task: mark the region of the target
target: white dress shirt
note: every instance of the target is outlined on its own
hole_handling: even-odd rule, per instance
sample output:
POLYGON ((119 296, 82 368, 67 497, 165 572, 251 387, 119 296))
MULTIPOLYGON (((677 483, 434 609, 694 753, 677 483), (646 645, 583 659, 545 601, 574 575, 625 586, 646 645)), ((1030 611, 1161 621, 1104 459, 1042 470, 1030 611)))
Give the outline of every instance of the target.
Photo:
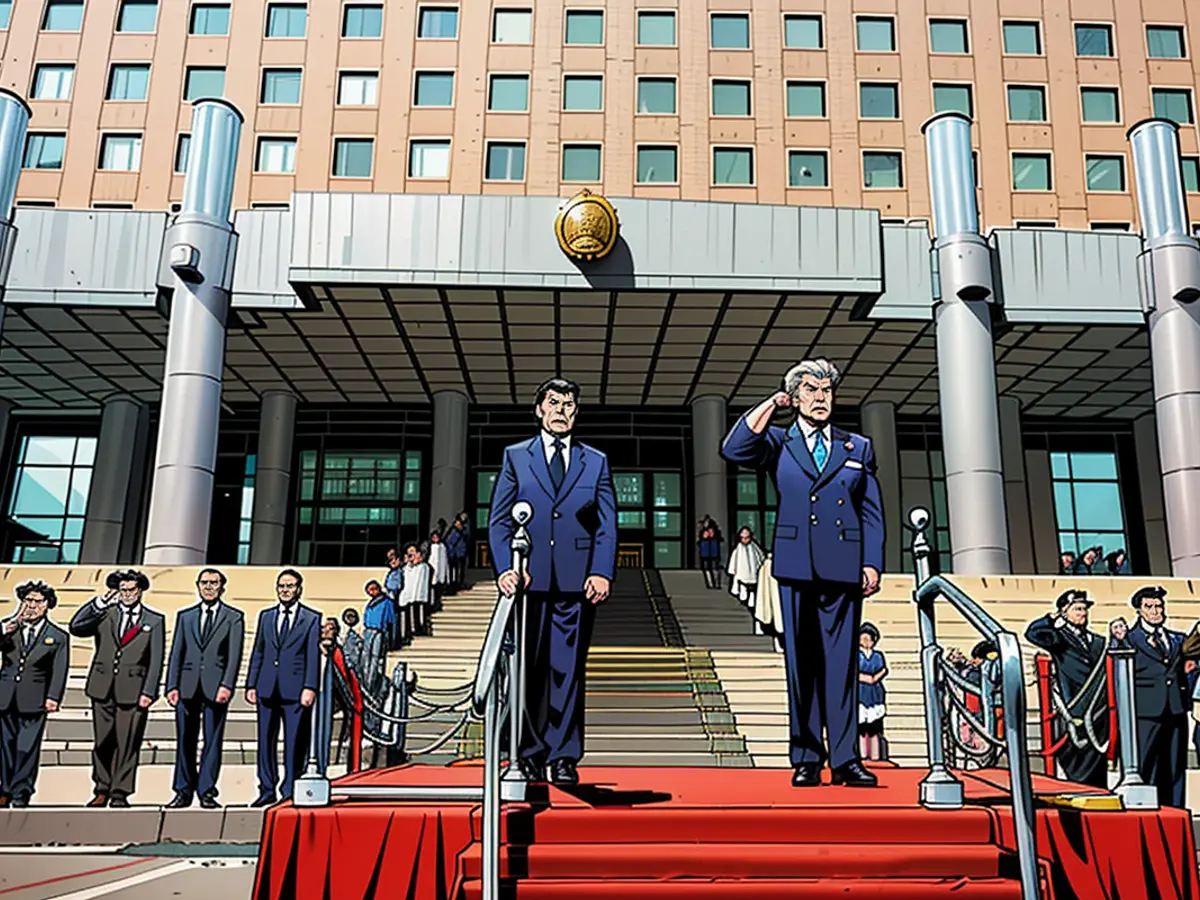
POLYGON ((23 644, 26 654, 30 650, 44 630, 46 619, 43 617, 33 622, 24 623, 21 628, 23 644))
POLYGON ((826 451, 826 460, 828 459, 831 448, 831 439, 830 426, 827 424, 818 429, 802 418, 797 418, 797 424, 804 438, 810 453, 814 453, 818 436, 822 442, 826 451))
POLYGON ((221 607, 221 602, 219 599, 210 605, 206 602, 202 600, 199 605, 200 621, 200 631, 202 637, 205 632, 206 626, 210 628, 214 626, 221 607), (208 619, 211 615, 211 624, 209 624, 208 619))
POLYGON ((553 443, 557 440, 562 444, 562 457, 564 474, 568 471, 570 463, 570 449, 571 435, 556 435, 550 432, 543 430, 541 434, 547 465, 551 464, 556 450, 553 443))
POLYGON ((140 620, 142 609, 140 602, 131 607, 121 607, 120 636, 123 638, 125 634, 136 626, 140 620))
POLYGON ((399 598, 398 603, 401 607, 428 603, 430 599, 431 578, 433 571, 429 564, 424 561, 416 565, 405 565, 404 570, 404 585, 399 598))
MULTIPOLYGON (((282 632, 285 616, 289 614, 289 610, 282 602, 277 605, 277 620, 276 625, 277 635, 282 632)), ((296 627, 300 605, 298 601, 290 605, 290 618, 288 622, 289 631, 296 627)))

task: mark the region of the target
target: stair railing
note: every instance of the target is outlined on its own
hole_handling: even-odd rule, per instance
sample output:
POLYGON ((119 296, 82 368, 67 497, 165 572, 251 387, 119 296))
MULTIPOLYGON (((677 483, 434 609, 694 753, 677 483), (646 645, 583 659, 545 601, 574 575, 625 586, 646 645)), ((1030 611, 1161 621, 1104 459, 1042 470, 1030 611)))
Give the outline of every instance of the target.
POLYGON ((918 612, 924 704, 930 771, 920 786, 920 803, 930 809, 960 809, 963 805, 963 784, 946 766, 946 741, 958 742, 958 734, 947 734, 948 710, 957 709, 971 728, 988 743, 1004 748, 1009 772, 1019 873, 1023 900, 1038 900, 1040 895, 1036 846, 1036 828, 1026 734, 1026 699, 1020 649, 1016 635, 1006 629, 956 585, 930 571, 931 546, 925 534, 931 519, 928 510, 915 507, 909 514, 916 585, 913 596, 918 612), (953 670, 936 638, 935 609, 938 599, 950 604, 983 637, 991 641, 999 652, 999 663, 991 677, 975 688, 953 670), (983 724, 967 712, 957 692, 978 690, 985 717, 983 724), (999 703, 999 717, 990 713, 993 703, 999 703))

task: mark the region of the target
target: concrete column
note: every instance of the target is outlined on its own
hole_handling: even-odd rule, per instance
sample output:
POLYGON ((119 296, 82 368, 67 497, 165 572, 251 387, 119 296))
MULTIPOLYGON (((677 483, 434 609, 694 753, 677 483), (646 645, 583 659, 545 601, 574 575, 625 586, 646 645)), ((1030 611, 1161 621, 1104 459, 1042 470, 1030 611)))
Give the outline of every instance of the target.
POLYGON ((922 128, 926 138, 934 222, 934 246, 940 274, 940 295, 934 306, 940 407, 953 568, 957 575, 1005 575, 1010 569, 990 305, 994 296, 990 248, 979 232, 971 150, 971 119, 960 113, 942 113, 928 120, 922 128))
POLYGON ((1021 421, 1021 403, 1018 397, 1005 396, 998 399, 1002 461, 1009 533, 1011 568, 1014 573, 1033 574, 1037 571, 1035 557, 1029 494, 1027 483, 1021 421))
POLYGON ((184 565, 205 563, 217 448, 227 318, 236 239, 230 221, 236 159, 243 117, 235 107, 223 100, 200 99, 193 106, 191 146, 181 211, 169 229, 166 241, 173 286, 154 477, 147 528, 144 562, 150 565, 184 565))
POLYGON ((694 399, 691 405, 694 484, 694 506, 692 518, 696 520, 705 515, 711 515, 721 529, 728 549, 732 540, 728 507, 728 486, 725 462, 719 452, 728 428, 727 399, 720 395, 705 395, 694 399))
POLYGON ((466 454, 468 433, 469 399, 459 391, 447 390, 433 393, 434 426, 429 531, 440 518, 451 524, 455 517, 465 506, 466 482, 466 454))
POLYGON ((290 506, 290 481, 297 397, 289 391, 268 391, 262 397, 255 473, 249 562, 253 565, 278 565, 284 562, 284 538, 290 506))
POLYGON ((1168 576, 1172 573, 1162 477, 1159 467, 1159 451, 1155 417, 1153 413, 1147 413, 1134 421, 1135 448, 1142 508, 1142 515, 1149 557, 1148 562, 1150 574, 1157 576, 1168 576))
POLYGON ((899 451, 896 433, 896 408, 894 403, 889 401, 877 401, 864 404, 860 410, 863 433, 872 442, 877 468, 877 475, 882 497, 885 532, 885 572, 896 573, 902 571, 902 554, 910 541, 905 541, 910 532, 904 527, 904 513, 901 500, 901 476, 899 451))
POLYGON ((1153 382, 1166 523, 1173 576, 1200 577, 1200 443, 1195 439, 1200 430, 1200 307, 1200 248, 1190 234, 1182 182, 1178 125, 1164 119, 1150 119, 1134 125, 1129 131, 1144 249, 1139 259, 1140 286, 1149 329, 1153 382))
POLYGON ((120 561, 123 534, 127 526, 133 527, 128 517, 130 495, 141 487, 133 485, 144 456, 148 408, 131 396, 120 394, 109 398, 104 402, 92 480, 85 511, 85 522, 79 562, 90 564, 112 564, 120 561))
POLYGON ((1031 532, 1036 573, 1040 575, 1058 575, 1060 563, 1057 523, 1053 495, 1053 479, 1049 452, 1044 449, 1026 450, 1024 454, 1026 486, 1029 503, 1031 532))
MULTIPOLYGON (((24 156, 27 128, 31 115, 30 107, 19 95, 5 88, 0 88, 0 290, 6 284, 16 237, 16 229, 13 223, 13 205, 24 156)), ((3 316, 0 314, 0 334, 3 327, 3 316)))

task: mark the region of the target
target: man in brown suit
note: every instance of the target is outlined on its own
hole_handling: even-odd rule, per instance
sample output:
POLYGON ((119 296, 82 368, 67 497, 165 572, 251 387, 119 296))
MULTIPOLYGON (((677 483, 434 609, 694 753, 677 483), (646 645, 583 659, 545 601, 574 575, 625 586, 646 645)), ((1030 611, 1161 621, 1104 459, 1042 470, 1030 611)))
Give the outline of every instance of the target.
POLYGON ((163 615, 143 606, 142 595, 150 588, 149 578, 135 570, 110 573, 106 582, 108 594, 95 598, 78 610, 69 624, 72 636, 94 638, 96 646, 85 689, 92 702, 94 739, 93 775, 95 795, 88 806, 129 808, 128 796, 134 792, 140 750, 149 708, 158 695, 165 652, 165 621, 163 615))

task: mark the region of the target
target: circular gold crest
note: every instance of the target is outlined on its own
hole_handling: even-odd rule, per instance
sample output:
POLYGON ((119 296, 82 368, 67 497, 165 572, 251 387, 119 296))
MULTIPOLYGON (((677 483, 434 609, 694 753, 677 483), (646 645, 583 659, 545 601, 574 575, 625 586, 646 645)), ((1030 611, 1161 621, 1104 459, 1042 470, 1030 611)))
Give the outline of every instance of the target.
POLYGON ((560 247, 565 254, 573 258, 588 261, 604 258, 613 248, 618 238, 619 223, 616 211, 605 197, 584 189, 564 203, 557 214, 555 222, 555 233, 560 247))

